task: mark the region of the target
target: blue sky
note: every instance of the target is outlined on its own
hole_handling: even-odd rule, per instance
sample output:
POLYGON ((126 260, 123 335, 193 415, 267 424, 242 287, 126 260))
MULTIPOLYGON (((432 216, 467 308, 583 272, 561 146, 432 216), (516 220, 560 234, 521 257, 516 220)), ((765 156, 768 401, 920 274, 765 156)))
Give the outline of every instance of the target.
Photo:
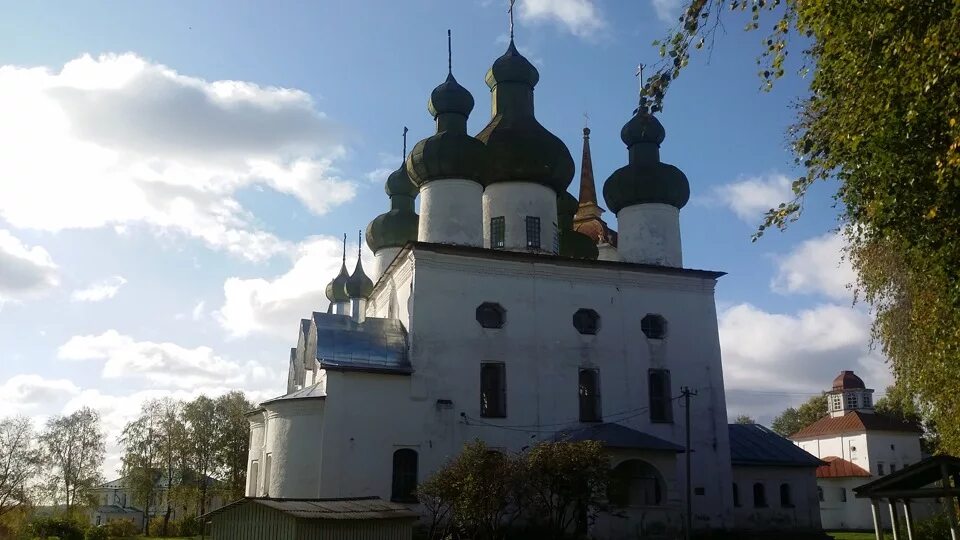
MULTIPOLYGON (((282 392, 287 350, 295 342, 297 319, 326 306, 321 290, 339 265, 338 236, 349 232, 355 261, 356 231, 387 207, 382 181, 400 163, 402 126, 410 127, 410 146, 434 130, 425 106, 430 90, 446 76, 446 29, 453 29, 453 73, 477 100, 468 128, 477 133, 489 118, 489 94, 482 77, 506 46, 506 2, 493 0, 328 2, 0 2, 0 244, 0 402, 5 412, 44 417, 88 404, 102 409, 112 438, 146 398, 165 395, 185 397, 243 387, 256 399, 282 392)), ((839 369, 855 369, 878 391, 890 381, 882 357, 868 349, 869 314, 851 306, 850 268, 841 263, 831 184, 816 187, 799 224, 751 244, 750 238, 765 209, 786 197, 793 170, 784 135, 807 81, 791 75, 769 93, 761 93, 755 60, 764 34, 742 32, 743 21, 731 15, 711 54, 697 57, 672 87, 660 118, 668 131, 661 156, 687 173, 693 196, 681 213, 685 266, 726 271, 717 291, 730 415, 745 412, 762 420, 826 387, 839 369)), ((589 114, 595 175, 599 184, 627 159, 618 132, 636 104, 635 65, 658 61, 652 41, 666 34, 678 9, 676 0, 519 0, 517 7, 517 45, 541 70, 535 101, 540 122, 566 142, 579 165, 584 112, 589 114)), ((114 443, 107 471, 116 464, 114 443)))

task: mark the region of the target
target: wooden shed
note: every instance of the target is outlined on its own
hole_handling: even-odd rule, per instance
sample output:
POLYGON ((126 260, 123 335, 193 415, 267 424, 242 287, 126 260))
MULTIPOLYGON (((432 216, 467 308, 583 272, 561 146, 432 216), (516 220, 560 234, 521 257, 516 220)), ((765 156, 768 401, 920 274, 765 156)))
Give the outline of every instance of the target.
POLYGON ((202 516, 203 521, 210 524, 210 539, 218 540, 411 540, 412 528, 419 515, 400 504, 384 501, 376 497, 364 498, 326 499, 294 499, 248 498, 242 499, 202 516))

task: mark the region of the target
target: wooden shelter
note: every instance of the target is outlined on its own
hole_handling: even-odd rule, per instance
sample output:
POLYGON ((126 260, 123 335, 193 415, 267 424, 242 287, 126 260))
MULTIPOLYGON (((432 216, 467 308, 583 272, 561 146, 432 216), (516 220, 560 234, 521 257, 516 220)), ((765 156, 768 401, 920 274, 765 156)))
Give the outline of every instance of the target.
POLYGON ((904 522, 907 536, 906 540, 913 540, 913 514, 910 502, 919 499, 941 499, 949 519, 951 540, 960 540, 956 507, 960 497, 960 458, 944 455, 930 457, 854 489, 856 498, 869 498, 871 502, 876 540, 883 540, 884 536, 880 515, 880 503, 885 500, 888 502, 893 539, 900 540, 899 525, 904 522), (902 506, 904 515, 902 522, 897 508, 898 503, 902 506))

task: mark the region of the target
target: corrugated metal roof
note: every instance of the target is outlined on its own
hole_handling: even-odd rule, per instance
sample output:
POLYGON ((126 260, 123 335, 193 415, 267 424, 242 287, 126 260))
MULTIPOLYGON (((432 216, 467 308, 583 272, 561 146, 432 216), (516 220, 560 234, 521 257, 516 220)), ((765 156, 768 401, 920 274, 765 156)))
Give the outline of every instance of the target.
POLYGON ((801 439, 814 438, 826 435, 837 435, 849 433, 861 433, 867 431, 883 431, 920 433, 921 429, 917 426, 883 414, 855 411, 836 417, 825 417, 791 435, 791 439, 801 439))
POLYGON ((344 520, 379 519, 415 519, 420 515, 401 504, 382 500, 377 497, 367 497, 363 498, 327 499, 283 499, 261 498, 244 498, 200 517, 207 519, 228 509, 241 505, 253 503, 271 508, 301 519, 344 520))
POLYGON ((407 332, 400 320, 368 317, 361 324, 346 315, 313 312, 313 321, 317 331, 316 347, 316 357, 323 369, 340 370, 370 371, 390 373, 407 374, 412 373, 412 367, 409 361, 407 347, 407 332))
POLYGON ((930 498, 944 495, 946 490, 953 496, 960 494, 960 486, 944 486, 934 484, 942 480, 944 472, 949 477, 956 478, 960 473, 960 458, 947 455, 937 455, 928 457, 897 471, 881 477, 855 488, 856 497, 892 497, 901 498, 906 494, 897 492, 908 491, 910 498, 925 498, 916 491, 936 490, 942 493, 926 495, 930 498))
POLYGON ((595 440, 601 442, 604 447, 676 452, 683 452, 684 448, 673 443, 643 432, 614 423, 602 423, 598 424, 592 424, 585 427, 562 430, 553 436, 554 441, 576 441, 595 440))
POLYGON ((261 405, 264 405, 283 400, 314 399, 324 399, 326 396, 325 392, 320 383, 318 383, 299 390, 264 401, 261 405))
POLYGON ((728 427, 732 465, 763 466, 816 467, 822 464, 819 459, 800 448, 790 441, 767 428, 758 424, 730 424, 728 427))
POLYGON ((871 477, 870 473, 857 465, 851 462, 835 456, 827 456, 822 459, 826 464, 817 468, 816 473, 817 478, 832 478, 855 477, 871 477))

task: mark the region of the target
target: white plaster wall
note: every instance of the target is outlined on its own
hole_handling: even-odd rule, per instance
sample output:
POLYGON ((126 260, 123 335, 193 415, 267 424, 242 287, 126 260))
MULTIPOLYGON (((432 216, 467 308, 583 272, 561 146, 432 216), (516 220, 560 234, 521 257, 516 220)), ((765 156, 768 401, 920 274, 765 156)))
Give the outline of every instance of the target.
POLYGON ((815 456, 822 459, 831 456, 836 456, 856 464, 866 470, 871 471, 866 433, 858 433, 860 434, 841 435, 819 439, 813 439, 796 442, 798 446, 815 456))
MULTIPOLYGON (((329 372, 322 447, 318 454, 322 463, 320 497, 367 495, 390 496, 392 452, 406 446, 418 450, 421 481, 459 452, 463 444, 478 437, 494 447, 517 451, 563 427, 579 425, 577 391, 578 367, 600 368, 604 420, 617 422, 683 445, 683 408, 675 402, 673 424, 650 424, 648 411, 647 370, 651 367, 671 368, 673 393, 686 384, 700 393, 692 401, 694 486, 706 491, 693 502, 697 527, 719 527, 732 525, 731 474, 713 280, 697 277, 483 259, 418 251, 410 256, 414 267, 395 284, 397 292, 410 290, 407 279, 413 284, 409 307, 410 355, 416 373, 408 376, 329 372), (481 419, 486 425, 535 426, 527 431, 484 426, 479 418, 479 374, 481 361, 505 361, 507 373, 507 419, 481 419), (475 307, 485 301, 500 302, 507 311, 507 326, 498 330, 482 329, 475 320, 475 307), (662 343, 650 343, 640 331, 640 320, 648 313, 661 313, 670 323, 669 337, 662 343), (580 307, 596 309, 603 319, 597 336, 581 336, 572 325, 572 314, 580 307), (451 408, 437 407, 440 399, 454 401, 451 408)), ((378 315, 390 290, 382 283, 374 294, 378 315)), ((662 474, 683 483, 682 459, 662 474)))
MULTIPOLYGON (((876 478, 850 477, 847 478, 840 478, 818 479, 818 485, 824 490, 824 501, 820 503, 822 523, 825 529, 873 529, 872 513, 869 500, 856 498, 852 490, 876 478), (846 502, 842 500, 842 490, 846 491, 846 502)), ((881 514, 885 514, 889 511, 885 505, 881 505, 881 514)), ((882 521, 888 525, 889 517, 882 521)))
POLYGON ((540 221, 540 249, 535 251, 556 254, 557 236, 557 217, 556 192, 549 188, 540 184, 529 182, 505 182, 490 185, 483 191, 483 247, 491 248, 490 223, 491 218, 501 216, 505 217, 505 249, 517 251, 532 251, 527 247, 526 228, 526 216, 538 217, 540 221))
POLYGON ((262 482, 266 479, 266 455, 271 454, 271 468, 269 476, 269 485, 263 485, 260 495, 268 494, 272 497, 304 498, 317 497, 320 461, 317 456, 322 450, 320 442, 324 415, 324 399, 313 398, 298 400, 280 400, 266 405, 268 425, 259 474, 262 482))
POLYGON ((670 205, 657 203, 635 205, 624 208, 617 214, 618 230, 618 252, 622 260, 630 262, 653 264, 675 267, 682 267, 682 252, 679 219, 679 209, 670 205))
POLYGON ((919 462, 922 458, 919 436, 914 433, 871 432, 867 440, 867 447, 872 468, 869 470, 876 475, 878 471, 878 463, 883 463, 885 475, 891 472, 890 464, 895 465, 897 470, 903 469, 905 466, 919 462))
POLYGON ((601 244, 598 244, 598 260, 607 261, 619 261, 621 260, 616 248, 610 244, 605 243, 601 244))
POLYGON ((265 426, 266 419, 265 412, 248 415, 248 420, 250 424, 250 439, 247 464, 248 478, 245 495, 249 497, 257 496, 259 488, 250 481, 249 474, 253 462, 257 461, 262 464, 263 460, 263 452, 265 441, 265 426))
POLYGON ((459 179, 444 179, 432 181, 420 187, 420 215, 418 233, 418 241, 478 246, 483 246, 482 220, 482 209, 483 187, 478 183, 471 180, 459 179))
POLYGON ((374 263, 371 278, 375 283, 383 273, 383 272, 400 252, 401 248, 397 247, 385 247, 382 248, 374 254, 374 263))
POLYGON ((368 303, 367 316, 383 318, 397 318, 403 323, 405 328, 410 329, 411 323, 409 316, 413 285, 413 262, 409 250, 400 255, 401 259, 395 266, 395 270, 378 281, 372 293, 368 303))
POLYGON ((733 481, 738 485, 740 504, 734 508, 735 528, 745 530, 794 530, 798 529, 821 530, 820 508, 817 491, 816 469, 812 467, 782 467, 736 466, 733 469, 733 481), (762 483, 765 487, 767 507, 755 507, 753 497, 753 487, 755 483, 762 483), (790 485, 792 507, 781 505, 780 494, 780 486, 785 483, 790 485))

